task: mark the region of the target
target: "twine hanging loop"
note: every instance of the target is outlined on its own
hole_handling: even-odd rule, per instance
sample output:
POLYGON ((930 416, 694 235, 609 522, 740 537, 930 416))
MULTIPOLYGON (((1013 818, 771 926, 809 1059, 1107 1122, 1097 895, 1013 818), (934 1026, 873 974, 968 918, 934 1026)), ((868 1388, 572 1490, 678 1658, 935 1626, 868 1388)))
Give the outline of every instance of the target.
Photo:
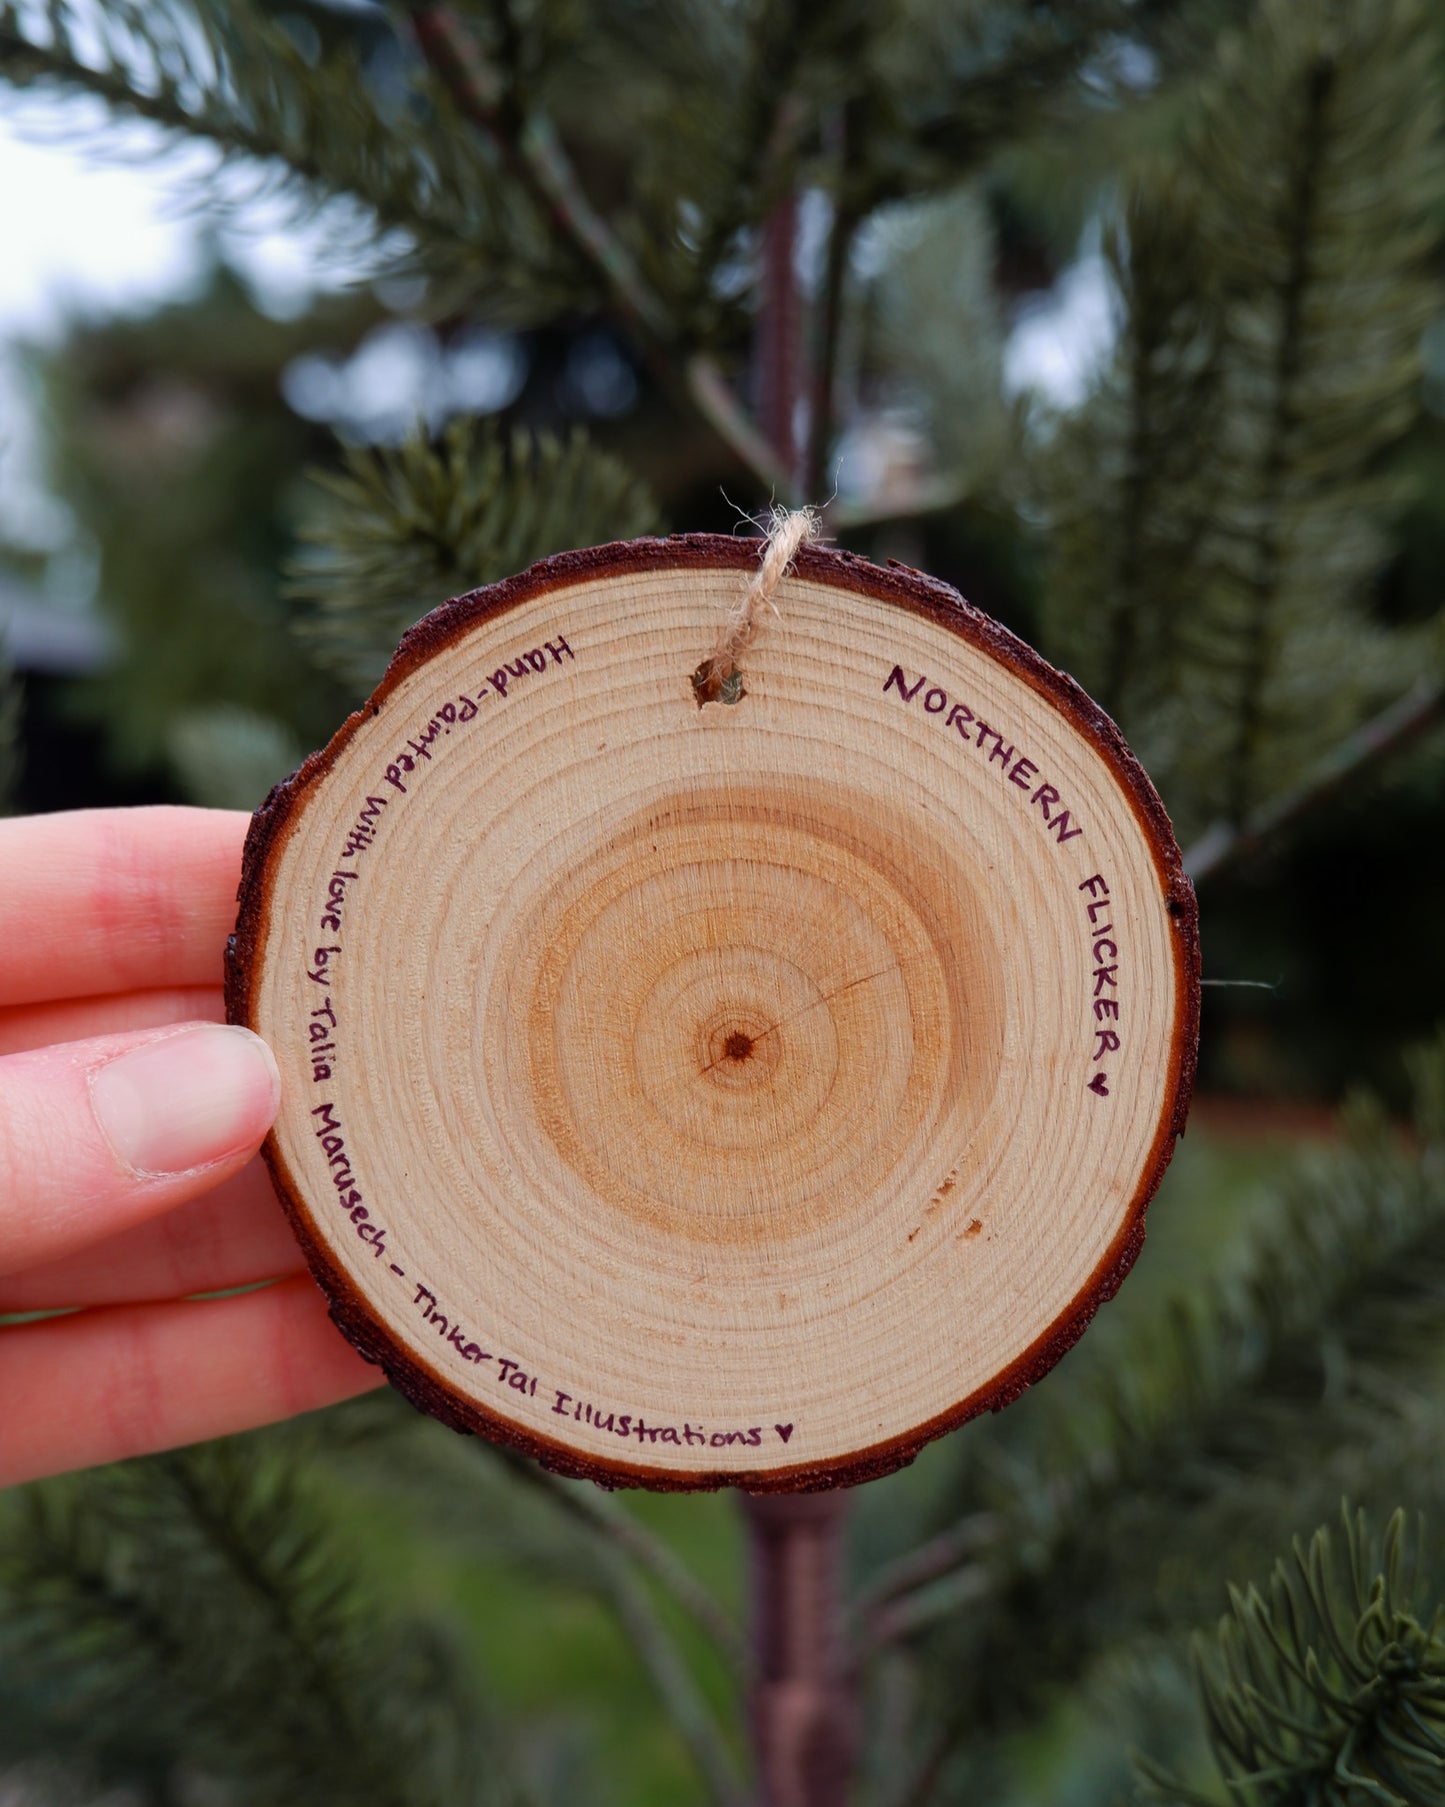
POLYGON ((745 694, 739 659, 756 644, 765 629, 767 613, 779 614, 773 596, 803 545, 816 540, 820 532, 814 509, 789 510, 775 507, 761 560, 743 596, 728 613, 720 629, 716 647, 691 676, 699 706, 710 702, 735 703, 745 694))

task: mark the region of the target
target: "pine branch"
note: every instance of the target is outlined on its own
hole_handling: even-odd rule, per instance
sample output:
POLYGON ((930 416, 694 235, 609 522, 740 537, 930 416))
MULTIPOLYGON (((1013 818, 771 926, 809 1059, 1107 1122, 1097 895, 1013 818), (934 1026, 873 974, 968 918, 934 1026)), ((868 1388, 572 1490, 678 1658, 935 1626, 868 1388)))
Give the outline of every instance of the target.
POLYGON ((462 1682, 458 1655, 429 1628, 386 1623, 364 1597, 295 1466, 248 1443, 216 1445, 33 1489, 11 1500, 0 1547, 0 1666, 8 1698, 29 1702, 32 1718, 48 1728, 48 1747, 112 1782, 160 1776, 182 1763, 217 1780, 237 1801, 324 1798, 340 1807, 419 1807, 513 1798, 492 1750, 482 1756, 485 1716, 462 1682))
POLYGON ((278 1550, 279 1539, 296 1536, 294 1519, 302 1503, 288 1488, 275 1500, 245 1499, 240 1492, 245 1483, 240 1472, 224 1473, 225 1456, 162 1458, 157 1468, 170 1484, 198 1532, 257 1605, 287 1658, 285 1675, 299 1679, 302 1691, 316 1704, 334 1740, 352 1742, 360 1729, 354 1722, 355 1707, 329 1663, 325 1647, 336 1635, 326 1616, 309 1610, 298 1583, 306 1579, 300 1566, 278 1550))
POLYGON ((588 1487, 565 1481, 526 1458, 498 1449, 489 1453, 489 1459, 502 1459, 519 1480, 545 1494, 563 1513, 585 1525, 591 1534, 612 1545, 659 1586, 665 1595, 707 1636, 732 1669, 736 1679, 741 1679, 746 1661, 746 1649, 742 1635, 731 1615, 662 1539, 656 1537, 619 1502, 588 1487))
POLYGON ((681 349, 673 315, 644 281, 627 247, 588 198, 553 124, 539 108, 532 109, 513 135, 502 105, 502 89, 450 7, 424 0, 411 11, 419 46, 465 118, 479 130, 500 159, 515 172, 581 259, 596 272, 622 325, 632 329, 653 372, 666 391, 686 401, 761 484, 790 495, 791 477, 735 398, 712 360, 701 352, 681 349))
POLYGON ((412 28, 423 54, 459 110, 526 185, 539 207, 549 214, 562 235, 596 271, 624 320, 649 338, 670 336, 670 319, 660 300, 648 290, 629 252, 588 198, 549 120, 537 110, 530 113, 514 141, 508 134, 503 109, 503 85, 480 54, 450 5, 420 0, 410 8, 412 28))
MULTIPOLYGON (((1143 237, 1174 233, 1176 241, 1151 257, 1146 251, 1131 268, 1128 346, 1130 400, 1117 567, 1117 594, 1110 612, 1102 702, 1111 712, 1134 692, 1137 674, 1145 668, 1150 683, 1169 682, 1175 660, 1174 622, 1187 604, 1175 587, 1166 616, 1150 635, 1148 583, 1158 580, 1161 555, 1177 577, 1189 570, 1203 529, 1203 508, 1185 505, 1182 519, 1168 520, 1159 490, 1172 478, 1179 481, 1178 461, 1189 436, 1179 430, 1188 418, 1195 431, 1207 430, 1217 390, 1216 326, 1211 316, 1207 288, 1185 296, 1177 285, 1178 276, 1196 273, 1193 211, 1177 184, 1166 184, 1157 196, 1138 192, 1128 220, 1130 256, 1140 251, 1143 237), (1151 292, 1151 279, 1165 282, 1163 294, 1151 292), (1182 257, 1178 239, 1187 241, 1182 257)), ((1117 241, 1109 247, 1117 271, 1124 265, 1117 241)))
POLYGON ((1314 811, 1363 771, 1373 769, 1433 727, 1445 713, 1445 686, 1434 677, 1422 677, 1398 700, 1348 736, 1312 769, 1301 783, 1259 809, 1237 828, 1221 820, 1184 852, 1184 868, 1196 885, 1256 853, 1297 821, 1314 811))
MULTIPOLYGON (((943 474, 927 486, 971 493, 997 473, 1013 446, 1015 419, 1002 398, 1003 327, 993 278, 996 249, 988 203, 981 187, 959 188, 896 209, 873 225, 875 256, 881 253, 888 274, 871 285, 865 310, 862 355, 866 382, 896 416, 926 442, 926 463, 943 474)), ((901 501, 909 508, 924 498, 917 487, 901 501)))
MULTIPOLYGON (((1416 1062, 1418 1148, 1400 1147, 1377 1117, 1362 1114, 1349 1150, 1307 1162, 1242 1267, 1127 1350, 1104 1414, 1060 1401, 1059 1409, 1090 1426, 1066 1459, 1067 1428, 1048 1439, 1048 1466, 999 1478, 992 1503, 999 1529, 991 1542, 972 1526, 957 1566, 930 1565, 922 1587, 877 1590, 870 1645, 924 1638, 934 1685, 944 1689, 929 1789, 945 1774, 962 1739, 984 1748, 1102 1654, 1144 1634, 1168 1635, 1198 1616, 1207 1603, 1195 1553, 1206 1546, 1221 1560, 1247 1559, 1261 1533, 1314 1489, 1426 1483, 1415 1452, 1438 1418, 1438 1394, 1423 1369, 1445 1309, 1445 1196, 1437 1178, 1445 1155, 1445 1047, 1416 1062)), ((1445 1496, 1438 1464, 1429 1483, 1445 1496)))
POLYGON ((370 210, 379 232, 398 227, 414 241, 417 257, 450 272, 463 262, 470 282, 486 281, 495 301, 519 310, 576 301, 588 292, 576 269, 559 266, 543 223, 462 130, 443 93, 412 93, 407 104, 429 108, 435 123, 425 136, 397 129, 405 112, 381 105, 356 54, 343 46, 312 66, 292 38, 250 0, 163 0, 156 5, 110 0, 98 20, 81 14, 70 0, 45 0, 39 15, 16 0, 0 0, 0 78, 19 88, 47 86, 93 95, 113 110, 153 122, 169 132, 210 141, 223 153, 281 166, 302 184, 308 205, 319 196, 348 195, 370 210))
POLYGON ((673 1725, 688 1748, 714 1807, 744 1807, 737 1765, 687 1667, 647 1595, 624 1564, 609 1552, 603 1567, 605 1590, 673 1725))
POLYGON ((1425 264, 1438 237, 1442 166, 1434 35, 1419 0, 1264 0, 1244 33, 1228 42, 1186 139, 1180 173, 1139 179, 1110 253, 1127 312, 1118 356, 1080 416, 1064 423, 1046 467, 1045 501, 1054 529, 1046 643, 1120 719, 1187 835, 1220 818, 1237 828, 1273 795, 1293 794, 1312 765, 1409 681, 1420 660, 1420 635, 1382 631, 1367 616, 1368 584, 1381 558, 1381 528, 1405 492, 1387 459, 1419 410, 1419 335, 1439 300, 1425 264))
POLYGON ((349 1487, 400 1497, 413 1521, 472 1557, 504 1558, 510 1570, 522 1569, 547 1585, 594 1595, 608 1610, 642 1666, 717 1807, 740 1807, 736 1762, 715 1716, 647 1584, 654 1584, 663 1604, 677 1609, 704 1633, 711 1651, 733 1665, 729 1680, 738 1681, 737 1633, 724 1611, 676 1556, 618 1503, 549 1474, 530 1460, 476 1441, 462 1442, 411 1413, 382 1413, 371 1421, 373 1434, 334 1452, 344 1466, 349 1487))
POLYGON ((806 483, 809 495, 821 498, 830 487, 827 465, 836 432, 839 353, 843 326, 845 290, 849 264, 860 222, 856 195, 862 124, 858 102, 845 104, 838 117, 838 169, 818 314, 818 342, 811 411, 806 483))
POLYGON ((1044 467, 1044 506, 1053 526, 1051 576, 1045 615, 1046 642, 1126 729, 1140 732, 1146 759, 1153 763, 1160 737, 1152 721, 1154 699, 1173 690, 1178 677, 1180 627, 1200 601, 1198 553, 1211 504, 1207 476, 1201 478, 1199 447, 1219 426, 1219 311, 1199 233, 1197 194, 1186 179, 1156 170, 1136 178, 1119 222, 1106 235, 1105 252, 1125 312, 1120 346, 1111 370, 1079 417, 1065 424, 1044 467))
POLYGON ((962 1571, 970 1559, 994 1546, 1005 1528, 995 1513, 979 1512, 933 1537, 880 1570, 855 1596, 851 1608, 853 1617, 861 1623, 875 1622, 874 1635, 878 1642, 887 1642, 901 1633, 877 1624, 880 1614, 899 1597, 916 1597, 917 1591, 939 1579, 962 1571))
MULTIPOLYGON (((1445 1802, 1445 1644, 1440 1607, 1430 1608, 1420 1581, 1422 1531, 1412 1553, 1404 1512, 1395 1512, 1381 1541, 1370 1539, 1364 1513, 1342 1512, 1346 1550, 1343 1578, 1326 1528, 1317 1531, 1306 1547, 1296 1539, 1292 1563, 1277 1563, 1266 1598, 1256 1588, 1230 1589, 1230 1611, 1211 1638, 1196 1639, 1196 1667, 1210 1744, 1230 1801, 1268 1807, 1438 1807, 1445 1802)), ((1215 1800, 1186 1787, 1158 1766, 1139 1761, 1140 1799, 1180 1807, 1215 1807, 1215 1800)))
POLYGON ((508 440, 492 425, 459 416, 433 445, 420 430, 394 452, 347 448, 341 474, 320 473, 299 532, 301 547, 290 568, 290 593, 306 606, 297 627, 319 661, 363 690, 374 686, 405 628, 441 601, 520 570, 537 559, 569 547, 648 533, 658 526, 656 506, 643 486, 615 459, 596 450, 578 428, 566 442, 517 430, 508 440))
POLYGON ((1438 231, 1429 215, 1441 188, 1440 106, 1428 73, 1437 45, 1417 0, 1267 2, 1226 59, 1193 150, 1205 203, 1203 222, 1227 321, 1223 428, 1205 452, 1213 468, 1212 529, 1201 554, 1210 579, 1203 606, 1187 624, 1190 667, 1182 678, 1179 764, 1208 808, 1237 824, 1402 683, 1417 655, 1405 636, 1388 639, 1361 612, 1363 588, 1379 561, 1379 526, 1401 495, 1381 466, 1419 409, 1419 335, 1438 301, 1423 264, 1438 231))
POLYGON ((807 48, 809 8, 792 0, 765 0, 742 14, 743 42, 736 55, 745 72, 723 155, 727 174, 720 186, 725 200, 711 215, 702 231, 694 267, 693 311, 700 310, 721 262, 747 228, 763 221, 786 189, 777 186, 781 176, 785 181, 791 159, 789 141, 800 123, 789 103, 800 60, 807 48))
POLYGON ((1301 400, 1298 390, 1305 359, 1304 318, 1306 297, 1317 276, 1319 218, 1330 113, 1338 103, 1339 69, 1334 55, 1322 51, 1311 58, 1303 73, 1301 118, 1291 146, 1297 160, 1280 222, 1284 267, 1277 295, 1278 322, 1268 368, 1269 403, 1266 430, 1252 489, 1247 544, 1245 586, 1250 608, 1242 636, 1243 671, 1236 740, 1227 757, 1226 808, 1231 820, 1241 821, 1252 798, 1253 775, 1265 729, 1265 691, 1281 649, 1274 644, 1272 608, 1286 554, 1279 519, 1301 400))
POLYGON ((1133 98, 1118 75, 1119 51, 1126 46, 1160 54, 1166 27, 1188 13, 1178 0, 1150 0, 1142 6, 1119 0, 1073 0, 1070 5, 1021 5, 985 1, 959 9, 906 4, 885 18, 870 58, 869 111, 874 117, 867 157, 866 213, 903 197, 942 192, 975 178, 1002 147, 1016 144, 1050 124, 1076 134, 1084 115, 1095 132, 1100 104, 1123 105, 1133 98))

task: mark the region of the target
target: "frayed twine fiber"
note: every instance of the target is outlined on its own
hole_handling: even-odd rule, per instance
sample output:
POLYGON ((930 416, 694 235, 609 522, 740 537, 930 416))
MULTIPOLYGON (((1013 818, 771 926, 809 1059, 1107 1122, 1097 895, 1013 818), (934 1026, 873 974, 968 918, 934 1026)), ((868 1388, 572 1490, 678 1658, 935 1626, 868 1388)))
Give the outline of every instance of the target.
POLYGON ((693 674, 692 682, 699 706, 709 702, 736 703, 744 693, 738 660, 758 641, 766 624, 766 613, 779 614, 772 597, 802 546, 818 538, 820 532, 815 511, 809 507, 793 511, 775 507, 761 561, 741 600, 726 614, 715 649, 693 674))

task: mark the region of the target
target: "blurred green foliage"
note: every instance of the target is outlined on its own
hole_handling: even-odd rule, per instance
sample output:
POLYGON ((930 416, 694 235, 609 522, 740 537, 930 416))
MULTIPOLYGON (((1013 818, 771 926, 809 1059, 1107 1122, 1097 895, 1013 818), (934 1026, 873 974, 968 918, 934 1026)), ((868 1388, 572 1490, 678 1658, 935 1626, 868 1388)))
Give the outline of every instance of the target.
MULTIPOLYGON (((1422 1541, 1417 1532, 1413 1554, 1403 1512, 1394 1514, 1381 1541, 1370 1539, 1364 1513, 1343 1512, 1346 1574, 1342 1577, 1327 1530, 1317 1531, 1307 1548, 1297 1541, 1292 1564, 1278 1563, 1266 1597, 1256 1587, 1231 1591, 1231 1613, 1221 1620, 1213 1643, 1197 1642, 1210 1739, 1231 1798, 1259 1804, 1277 1800, 1296 1776, 1295 1792, 1330 1807, 1369 1801, 1400 1807, 1429 1807, 1445 1798, 1439 1743, 1445 1732, 1445 1640, 1440 1635, 1440 1615, 1426 1597, 1422 1541)), ((1198 1793, 1149 1765, 1145 1798, 1190 1807, 1214 1807, 1217 1796, 1198 1793)))
POLYGON ((647 534, 661 525, 654 501, 620 461, 591 447, 580 427, 565 441, 515 430, 509 443, 468 417, 452 420, 435 449, 420 430, 393 452, 347 448, 344 474, 322 473, 315 479, 320 490, 300 525, 301 548, 291 567, 290 594, 309 608, 298 619, 298 632, 319 658, 361 690, 374 687, 403 632, 416 619, 416 597, 455 595, 511 574, 556 551, 647 534))

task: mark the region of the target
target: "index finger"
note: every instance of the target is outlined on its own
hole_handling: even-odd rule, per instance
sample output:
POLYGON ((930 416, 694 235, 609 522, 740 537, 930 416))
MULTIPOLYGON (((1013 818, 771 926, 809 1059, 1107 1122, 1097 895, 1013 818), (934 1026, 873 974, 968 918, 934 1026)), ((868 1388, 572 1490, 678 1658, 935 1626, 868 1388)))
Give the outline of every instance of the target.
POLYGON ((0 821, 0 1006, 131 990, 221 984, 224 946, 235 922, 241 852, 249 818, 240 812, 159 806, 117 810, 90 810, 0 821))

